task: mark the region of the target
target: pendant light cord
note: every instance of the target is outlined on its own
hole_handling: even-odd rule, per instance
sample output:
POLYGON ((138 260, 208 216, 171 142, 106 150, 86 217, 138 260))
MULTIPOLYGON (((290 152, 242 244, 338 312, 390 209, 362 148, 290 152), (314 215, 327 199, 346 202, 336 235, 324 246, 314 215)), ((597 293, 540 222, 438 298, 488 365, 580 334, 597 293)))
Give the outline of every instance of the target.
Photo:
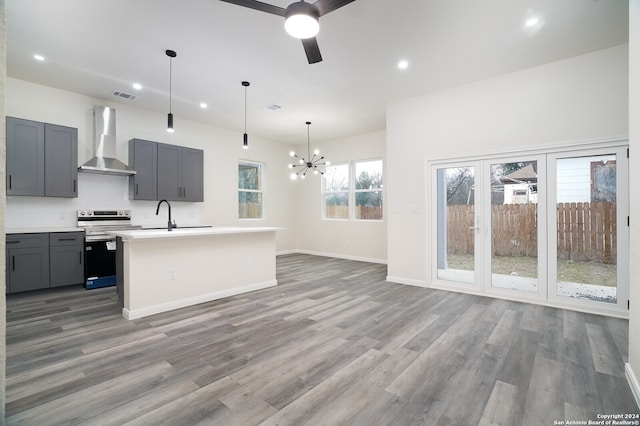
POLYGON ((247 85, 244 86, 245 90, 245 96, 244 115, 244 133, 246 133, 247 125, 247 85))
POLYGON ((310 149, 310 122, 307 122, 308 132, 308 157, 307 157, 311 162, 310 149))
POLYGON ((170 114, 172 111, 172 62, 173 58, 171 56, 170 59, 170 98, 169 96, 170 104, 170 114))

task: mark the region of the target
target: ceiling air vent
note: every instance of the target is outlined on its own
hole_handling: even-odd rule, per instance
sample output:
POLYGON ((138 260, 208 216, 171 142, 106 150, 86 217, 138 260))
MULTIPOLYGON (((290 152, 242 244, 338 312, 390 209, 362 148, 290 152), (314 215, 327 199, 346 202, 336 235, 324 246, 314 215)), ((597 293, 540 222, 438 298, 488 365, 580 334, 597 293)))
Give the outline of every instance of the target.
POLYGON ((119 91, 115 91, 114 90, 113 95, 127 100, 132 100, 136 99, 136 96, 123 92, 119 91))
POLYGON ((282 108, 281 106, 274 104, 270 104, 265 106, 262 108, 269 111, 276 111, 282 108))

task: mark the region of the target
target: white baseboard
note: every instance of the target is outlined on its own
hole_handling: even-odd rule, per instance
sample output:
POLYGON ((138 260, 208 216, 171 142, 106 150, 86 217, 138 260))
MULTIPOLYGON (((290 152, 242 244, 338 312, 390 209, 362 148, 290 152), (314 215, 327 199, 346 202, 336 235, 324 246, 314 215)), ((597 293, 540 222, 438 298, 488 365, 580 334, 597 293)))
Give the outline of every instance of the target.
POLYGON ((278 252, 278 255, 283 254, 289 254, 296 253, 327 257, 338 258, 342 259, 358 261, 372 263, 387 264, 386 259, 369 258, 365 257, 353 256, 341 254, 333 253, 321 252, 305 250, 292 250, 288 251, 278 252))
POLYGON ((183 299, 179 300, 134 310, 129 310, 124 307, 122 311, 124 319, 131 320, 136 319, 185 307, 191 306, 219 299, 249 292, 275 286, 277 285, 277 280, 270 280, 265 282, 251 284, 243 286, 183 299))
POLYGON ((629 363, 625 363, 625 374, 635 400, 638 407, 640 407, 640 384, 631 367, 629 363))
POLYGON ((425 281, 421 280, 411 279, 394 276, 387 275, 386 280, 390 282, 408 285, 422 287, 427 287, 425 281))

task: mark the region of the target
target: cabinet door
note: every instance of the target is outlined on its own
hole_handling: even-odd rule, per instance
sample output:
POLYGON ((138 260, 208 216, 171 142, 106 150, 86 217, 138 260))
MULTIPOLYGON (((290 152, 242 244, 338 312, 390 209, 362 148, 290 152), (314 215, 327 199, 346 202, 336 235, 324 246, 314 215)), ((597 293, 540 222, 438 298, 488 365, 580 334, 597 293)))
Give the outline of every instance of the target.
POLYGON ((182 148, 182 201, 203 201, 203 151, 201 150, 189 148, 182 148))
POLYGON ((82 284, 84 281, 84 245, 69 245, 67 246, 52 246, 50 249, 50 283, 51 287, 56 287, 77 284, 82 284))
POLYGON ((49 247, 35 247, 33 248, 13 248, 8 250, 7 266, 8 284, 7 292, 12 293, 45 288, 49 287, 49 247))
POLYGON ((44 123, 10 117, 7 117, 6 123, 7 127, 6 141, 7 145, 6 172, 6 195, 45 196, 45 165, 45 148, 44 123))
POLYGON ((77 129, 68 127, 50 124, 45 124, 45 196, 74 198, 78 196, 77 185, 78 161, 77 162, 78 150, 77 129))
POLYGON ((158 159, 157 154, 159 145, 155 142, 138 139, 133 139, 129 141, 129 158, 130 166, 136 170, 136 174, 129 177, 130 187, 130 198, 140 200, 158 200, 158 188, 157 184, 158 180, 157 163, 158 159))
POLYGON ((182 189, 181 182, 181 147, 159 143, 157 149, 157 156, 158 160, 157 167, 157 182, 158 199, 174 200, 181 200, 182 189))

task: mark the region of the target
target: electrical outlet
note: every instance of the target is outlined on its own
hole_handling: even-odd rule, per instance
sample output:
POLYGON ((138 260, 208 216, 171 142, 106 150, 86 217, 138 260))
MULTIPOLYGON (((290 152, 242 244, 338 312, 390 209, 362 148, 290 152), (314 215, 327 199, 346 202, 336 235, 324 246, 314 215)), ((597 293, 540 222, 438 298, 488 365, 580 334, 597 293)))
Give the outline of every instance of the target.
POLYGON ((175 269, 171 269, 168 271, 169 279, 170 280, 176 280, 176 277, 177 273, 175 269))

